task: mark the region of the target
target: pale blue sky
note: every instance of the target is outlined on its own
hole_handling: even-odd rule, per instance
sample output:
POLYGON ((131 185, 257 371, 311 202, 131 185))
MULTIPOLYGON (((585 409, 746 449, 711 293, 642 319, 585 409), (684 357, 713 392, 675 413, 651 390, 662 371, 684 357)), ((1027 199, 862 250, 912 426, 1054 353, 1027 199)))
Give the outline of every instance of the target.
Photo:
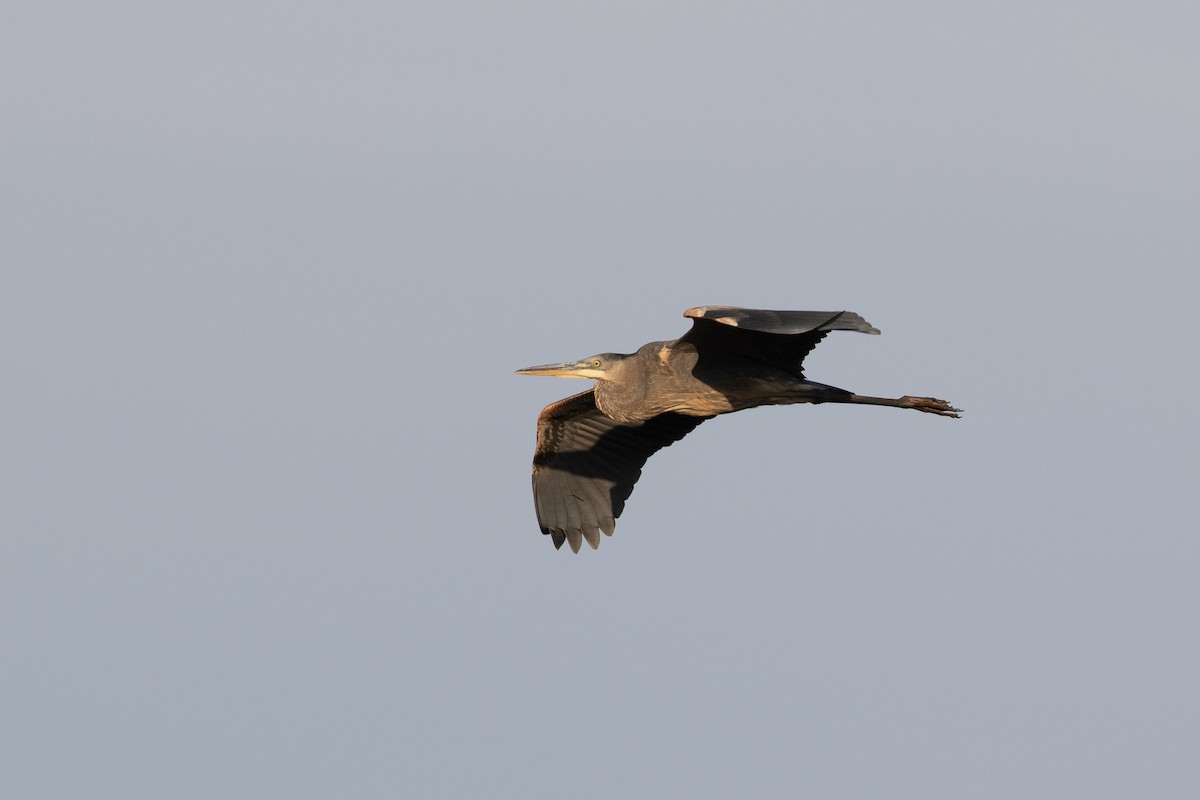
POLYGON ((0 794, 21 798, 503 797, 1192 798, 1200 791, 1200 676, 1195 323, 1200 229, 1200 11, 1194 3, 206 3, 14 3, 1 26, 0 359, 5 373, 0 554, 0 794), (859 311, 883 336, 831 335, 807 361, 811 378, 873 395, 934 394, 966 409, 959 421, 875 407, 768 408, 717 419, 651 459, 613 537, 596 552, 556 552, 536 527, 528 480, 537 411, 585 383, 514 377, 512 369, 678 336, 683 309, 702 304, 859 311))

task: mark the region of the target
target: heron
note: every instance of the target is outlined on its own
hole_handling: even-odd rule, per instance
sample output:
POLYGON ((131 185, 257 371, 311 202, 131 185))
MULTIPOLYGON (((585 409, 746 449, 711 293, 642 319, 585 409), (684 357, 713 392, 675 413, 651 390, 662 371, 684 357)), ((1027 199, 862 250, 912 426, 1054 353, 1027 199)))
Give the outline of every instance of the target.
POLYGON ((550 536, 556 549, 565 543, 577 554, 583 541, 598 549, 601 532, 610 536, 648 457, 677 441, 714 416, 764 405, 807 403, 847 403, 907 408, 946 417, 959 417, 960 410, 941 399, 913 396, 890 398, 867 396, 805 379, 803 360, 830 331, 854 331, 876 335, 881 332, 854 312, 782 311, 723 306, 700 306, 683 312, 693 322, 690 330, 677 340, 650 342, 631 354, 602 353, 583 359, 520 369, 516 374, 592 379, 595 387, 546 406, 538 418, 532 478, 536 514, 542 533, 550 536))

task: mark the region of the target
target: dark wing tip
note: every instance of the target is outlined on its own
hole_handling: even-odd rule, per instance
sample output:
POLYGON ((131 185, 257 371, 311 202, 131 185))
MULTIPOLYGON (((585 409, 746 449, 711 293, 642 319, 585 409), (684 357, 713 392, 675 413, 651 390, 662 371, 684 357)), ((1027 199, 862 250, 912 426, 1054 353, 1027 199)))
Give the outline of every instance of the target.
POLYGON ((577 529, 572 529, 565 532, 568 543, 573 553, 578 553, 581 547, 583 539, 581 531, 577 529))
POLYGON ((592 549, 597 550, 600 542, 600 531, 598 527, 587 525, 585 525, 583 532, 584 538, 592 549))
MULTIPOLYGON (((568 543, 572 552, 577 553, 581 550, 584 540, 594 550, 599 549, 601 528, 583 526, 583 528, 570 530, 543 528, 541 532, 550 536, 556 550, 561 549, 564 543, 568 543)), ((612 536, 611 523, 608 530, 604 530, 605 535, 612 536)))

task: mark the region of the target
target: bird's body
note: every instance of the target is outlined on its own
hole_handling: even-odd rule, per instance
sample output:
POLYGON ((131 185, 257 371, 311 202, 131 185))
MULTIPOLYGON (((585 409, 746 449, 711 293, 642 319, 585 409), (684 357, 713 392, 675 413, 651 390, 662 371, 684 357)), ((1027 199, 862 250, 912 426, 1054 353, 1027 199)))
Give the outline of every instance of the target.
POLYGON ((686 341, 677 340, 650 343, 615 363, 615 379, 598 380, 594 389, 597 407, 610 418, 623 422, 638 422, 668 412, 707 417, 762 405, 810 402, 819 397, 822 385, 806 381, 799 375, 762 362, 749 359, 727 359, 715 364, 702 363, 695 345, 686 341))
POLYGON ((550 535, 558 548, 566 540, 577 553, 583 540, 597 548, 600 531, 610 535, 646 459, 713 416, 763 405, 835 402, 905 407, 945 416, 959 415, 946 401, 921 397, 881 398, 858 395, 839 388, 805 380, 802 368, 804 358, 831 329, 879 333, 860 316, 849 312, 768 311, 727 307, 698 307, 684 313, 693 319, 693 329, 678 340, 648 343, 632 354, 603 353, 588 359, 525 369, 518 373, 596 379, 595 388, 550 405, 540 414, 533 470, 535 505, 542 532, 550 535))

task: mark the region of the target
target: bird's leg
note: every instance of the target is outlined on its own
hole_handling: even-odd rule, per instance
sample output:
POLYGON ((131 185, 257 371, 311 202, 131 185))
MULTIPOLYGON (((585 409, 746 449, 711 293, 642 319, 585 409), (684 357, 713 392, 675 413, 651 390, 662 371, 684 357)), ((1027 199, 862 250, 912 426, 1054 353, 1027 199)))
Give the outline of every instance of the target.
POLYGON ((833 402, 880 405, 904 408, 910 408, 928 413, 957 418, 961 410, 953 407, 946 401, 937 398, 925 397, 905 396, 898 398, 886 398, 866 396, 849 393, 847 397, 829 398, 833 402))

